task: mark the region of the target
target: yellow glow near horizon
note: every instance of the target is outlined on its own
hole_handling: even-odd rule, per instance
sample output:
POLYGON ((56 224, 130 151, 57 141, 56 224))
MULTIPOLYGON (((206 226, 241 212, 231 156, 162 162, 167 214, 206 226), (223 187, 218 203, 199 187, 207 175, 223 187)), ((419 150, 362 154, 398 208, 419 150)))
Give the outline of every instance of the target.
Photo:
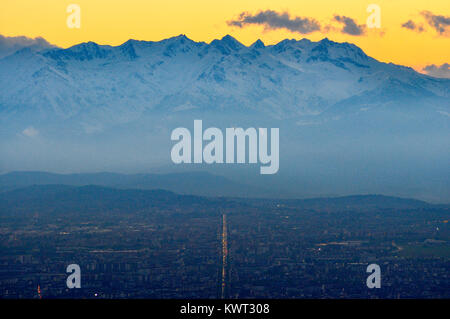
POLYGON ((131 38, 135 39, 155 41, 185 33, 191 40, 208 42, 229 34, 248 46, 259 38, 267 44, 274 44, 286 38, 300 39, 304 37, 314 41, 327 37, 333 41, 355 43, 369 55, 379 60, 410 66, 419 69, 428 64, 450 63, 450 37, 437 34, 435 30, 428 26, 420 15, 423 10, 446 16, 450 16, 450 0, 426 0, 319 0, 313 1, 293 0, 236 0, 218 1, 194 0, 190 1, 176 0, 157 1, 143 0, 38 0, 0 0, 0 34, 7 36, 43 37, 52 43, 62 47, 67 47, 81 42, 92 41, 102 44, 118 45, 131 38), (289 12, 291 16, 309 17, 318 20, 323 26, 329 24, 335 14, 348 16, 354 19, 360 24, 365 24, 368 14, 365 9, 373 2, 381 7, 381 30, 369 29, 365 36, 354 36, 343 34, 336 30, 327 32, 316 32, 304 35, 283 29, 265 30, 263 26, 252 25, 241 28, 228 26, 227 21, 234 19, 242 12, 256 13, 262 10, 274 10, 280 12, 289 12), (69 29, 66 24, 67 15, 66 8, 71 2, 81 6, 81 29, 69 29), (425 32, 418 33, 402 28, 401 24, 410 19, 423 23, 427 27, 425 32))

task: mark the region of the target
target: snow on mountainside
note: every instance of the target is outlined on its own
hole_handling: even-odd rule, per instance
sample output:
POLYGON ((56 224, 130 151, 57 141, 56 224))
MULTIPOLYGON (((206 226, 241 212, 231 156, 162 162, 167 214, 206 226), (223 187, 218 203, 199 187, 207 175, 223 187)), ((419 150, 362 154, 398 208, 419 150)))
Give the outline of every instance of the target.
POLYGON ((209 43, 195 42, 181 35, 157 42, 130 40, 117 47, 101 45, 91 42, 79 44, 67 49, 52 49, 41 52, 35 52, 26 48, 0 60, 0 119, 18 120, 25 116, 48 120, 70 120, 81 124, 87 133, 95 131, 98 127, 130 122, 150 112, 157 112, 181 114, 190 110, 232 112, 249 112, 277 119, 343 115, 363 109, 385 106, 406 107, 420 107, 444 116, 450 112, 450 80, 434 78, 420 74, 409 68, 379 62, 368 56, 357 46, 347 43, 338 43, 325 39, 315 43, 308 40, 284 40, 275 45, 266 46, 259 40, 247 48, 229 35, 209 43))
MULTIPOLYGON (((269 47, 260 41, 246 47, 230 36, 207 43, 193 41, 181 35, 158 42, 130 40, 116 47, 87 42, 65 49, 56 48, 38 52, 25 48, 0 60, 0 173, 16 170, 55 171, 64 173, 109 171, 130 173, 157 172, 167 173, 205 170, 245 185, 264 186, 272 197, 340 195, 375 193, 445 202, 450 198, 450 146, 450 80, 433 78, 416 72, 410 68, 380 62, 368 56, 356 45, 331 41, 285 40, 269 47), (259 175, 259 164, 213 165, 173 164, 170 157, 173 144, 169 136, 176 127, 192 128, 193 119, 202 119, 205 127, 274 127, 280 129, 280 171, 273 176, 259 175)), ((205 185, 208 194, 227 194, 240 188, 217 181, 214 187, 205 185)), ((187 188, 197 188, 190 178, 181 178, 187 188)))

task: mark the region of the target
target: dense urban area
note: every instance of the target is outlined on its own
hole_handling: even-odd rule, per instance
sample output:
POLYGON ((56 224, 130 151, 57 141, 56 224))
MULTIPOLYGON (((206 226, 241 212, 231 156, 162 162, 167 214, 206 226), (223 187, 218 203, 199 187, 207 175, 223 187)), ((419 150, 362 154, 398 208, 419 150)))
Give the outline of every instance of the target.
POLYGON ((358 196, 335 199, 295 200, 260 200, 183 196, 163 191, 118 190, 98 187, 35 186, 0 194, 0 297, 5 298, 287 298, 450 298, 450 247, 449 206, 377 196, 358 196), (366 284, 368 264, 377 263, 381 269, 381 288, 369 289, 366 284), (68 289, 66 267, 70 264, 78 264, 81 269, 81 288, 68 289), (223 264, 223 231, 226 230, 227 248, 225 288, 221 295, 223 264))

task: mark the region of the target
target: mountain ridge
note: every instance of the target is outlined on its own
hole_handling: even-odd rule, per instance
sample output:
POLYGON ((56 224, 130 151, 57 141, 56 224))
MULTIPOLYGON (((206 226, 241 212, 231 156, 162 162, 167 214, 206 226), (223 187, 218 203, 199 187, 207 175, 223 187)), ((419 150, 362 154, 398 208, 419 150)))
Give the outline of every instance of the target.
MULTIPOLYGON (((17 113, 35 110, 44 119, 54 118, 73 119, 82 126, 90 122, 102 122, 106 125, 132 121, 146 110, 160 109, 170 113, 188 103, 205 111, 233 109, 233 105, 272 117, 283 119, 321 113, 327 108, 351 97, 383 86, 387 78, 395 79, 403 85, 411 86, 418 90, 426 90, 426 96, 450 98, 450 80, 433 78, 416 72, 410 68, 380 62, 368 56, 356 45, 346 42, 338 43, 326 38, 317 42, 306 40, 285 39, 273 45, 246 46, 227 34, 220 40, 216 39, 208 43, 191 41, 185 34, 155 42, 130 39, 118 46, 100 45, 92 41, 78 44, 65 49, 57 48, 34 52, 26 48, 0 60, 0 84, 7 89, 0 96, 0 104, 17 113), (21 83, 14 83, 8 74, 12 72, 11 68, 15 68, 16 74, 21 83), (27 70, 20 65, 25 59, 27 70), (296 81, 301 87, 292 86, 296 81)), ((437 101, 439 110, 448 108, 441 101, 437 101)))
POLYGON ((408 67, 376 61, 353 44, 335 42, 328 39, 317 41, 287 39, 273 45, 266 45, 260 41, 246 47, 230 36, 207 43, 193 41, 183 35, 156 42, 129 40, 117 46, 99 45, 92 42, 79 44, 67 49, 54 49, 38 52, 23 50, 0 60, 0 148, 2 152, 0 171, 24 170, 57 171, 151 171, 155 167, 169 167, 177 171, 170 159, 171 131, 178 127, 191 128, 195 119, 202 119, 205 127, 276 127, 280 129, 280 171, 274 178, 262 179, 254 174, 253 166, 213 165, 223 175, 232 174, 235 180, 263 186, 280 194, 299 194, 303 197, 323 194, 384 193, 424 199, 435 202, 447 201, 450 193, 449 177, 450 79, 440 79, 421 74, 408 67))
POLYGON ((123 189, 140 189, 145 190, 164 189, 175 193, 202 196, 262 196, 270 194, 269 190, 259 186, 249 185, 244 183, 236 182, 225 177, 205 172, 197 171, 177 173, 153 173, 125 174, 106 172, 89 173, 61 174, 37 171, 15 171, 0 175, 0 191, 6 191, 36 185, 64 185, 80 187, 82 186, 93 185, 123 189))
MULTIPOLYGON (((266 199, 261 201, 250 198, 246 199, 221 197, 208 197, 192 195, 182 195, 159 189, 152 190, 132 189, 120 189, 95 185, 75 186, 52 184, 54 185, 35 185, 0 193, 0 217, 19 214, 32 215, 36 212, 47 214, 57 217, 61 214, 88 213, 106 213, 113 212, 130 214, 139 213, 153 209, 162 209, 175 214, 188 214, 197 207, 205 213, 213 213, 219 215, 223 209, 237 205, 242 208, 261 207, 273 209, 287 209, 291 206, 299 207, 310 210, 342 212, 341 211, 355 210, 371 212, 375 211, 379 213, 386 210, 398 209, 402 210, 447 207, 443 205, 434 205, 418 200, 379 195, 356 195, 331 198, 314 198, 299 200, 266 199), (180 207, 185 207, 181 211, 180 207)), ((195 212, 200 216, 203 212, 195 212)))

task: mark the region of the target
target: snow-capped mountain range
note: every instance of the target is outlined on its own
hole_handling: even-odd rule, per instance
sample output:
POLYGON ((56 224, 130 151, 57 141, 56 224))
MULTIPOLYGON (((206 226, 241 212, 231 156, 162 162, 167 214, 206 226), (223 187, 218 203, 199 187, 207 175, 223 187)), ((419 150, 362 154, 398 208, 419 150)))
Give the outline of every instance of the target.
POLYGON ((209 43, 191 41, 183 35, 156 42, 130 40, 116 47, 87 42, 65 49, 53 49, 36 52, 26 48, 0 60, 0 116, 14 119, 14 114, 29 113, 41 118, 79 121, 89 134, 91 128, 133 121, 149 111, 168 112, 187 112, 191 110, 231 112, 240 111, 260 113, 277 119, 298 118, 330 113, 353 112, 393 104, 425 104, 429 112, 439 112, 444 116, 450 113, 450 80, 433 78, 416 72, 410 68, 380 62, 368 56, 357 46, 347 43, 338 43, 325 39, 315 43, 308 40, 284 40, 275 45, 266 46, 259 40, 248 48, 229 35, 209 43))
POLYGON ((195 170, 199 167, 174 167, 170 159, 170 132, 177 127, 191 127, 194 119, 202 119, 205 126, 228 127, 280 127, 280 171, 274 176, 262 178, 252 166, 207 166, 207 169, 239 181, 276 190, 278 195, 312 196, 378 193, 447 202, 450 194, 450 79, 440 79, 421 74, 408 67, 380 62, 368 56, 356 45, 330 41, 284 40, 274 45, 266 45, 258 40, 248 48, 229 35, 209 43, 193 41, 181 35, 157 42, 130 40, 118 46, 99 45, 92 42, 82 43, 66 49, 54 48, 38 51, 26 48, 0 59, 0 173, 15 170, 41 170, 71 173, 108 171, 123 172, 154 172, 157 167, 165 172, 195 170))

